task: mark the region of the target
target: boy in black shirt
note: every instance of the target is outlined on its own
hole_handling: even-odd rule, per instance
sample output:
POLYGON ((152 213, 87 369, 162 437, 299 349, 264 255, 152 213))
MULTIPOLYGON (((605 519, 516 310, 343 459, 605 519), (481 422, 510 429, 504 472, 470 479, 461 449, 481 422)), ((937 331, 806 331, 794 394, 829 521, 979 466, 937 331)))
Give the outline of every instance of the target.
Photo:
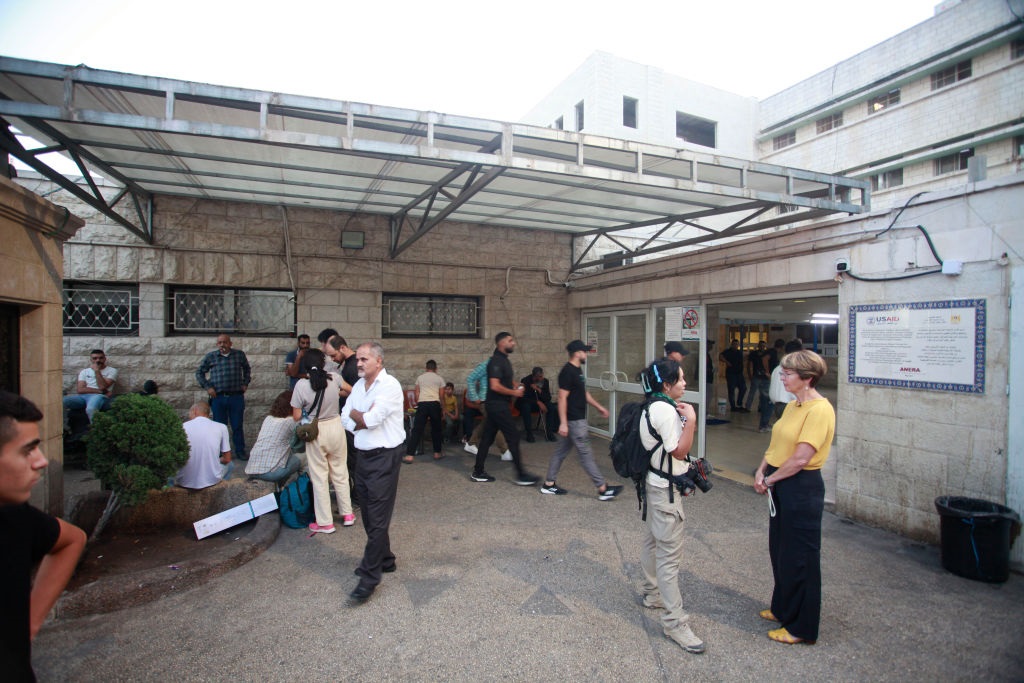
POLYGON ((31 642, 73 573, 86 541, 85 533, 76 527, 42 512, 28 504, 32 488, 40 479, 48 461, 39 448, 41 440, 38 422, 44 417, 38 408, 24 397, 0 390, 0 668, 6 681, 35 681, 31 663, 31 642), (32 582, 32 571, 37 562, 40 566, 32 582))

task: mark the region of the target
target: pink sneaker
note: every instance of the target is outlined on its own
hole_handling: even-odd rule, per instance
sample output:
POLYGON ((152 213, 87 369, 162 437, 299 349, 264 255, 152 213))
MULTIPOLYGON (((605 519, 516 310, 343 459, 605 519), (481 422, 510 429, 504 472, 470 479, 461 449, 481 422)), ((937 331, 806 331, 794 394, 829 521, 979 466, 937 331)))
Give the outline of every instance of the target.
POLYGON ((333 524, 324 526, 319 525, 315 522, 313 522, 308 525, 309 530, 315 533, 319 533, 330 534, 335 532, 335 527, 333 524))
POLYGON ((355 522, 355 514, 348 514, 343 516, 342 522, 343 526, 348 527, 353 526, 355 522))

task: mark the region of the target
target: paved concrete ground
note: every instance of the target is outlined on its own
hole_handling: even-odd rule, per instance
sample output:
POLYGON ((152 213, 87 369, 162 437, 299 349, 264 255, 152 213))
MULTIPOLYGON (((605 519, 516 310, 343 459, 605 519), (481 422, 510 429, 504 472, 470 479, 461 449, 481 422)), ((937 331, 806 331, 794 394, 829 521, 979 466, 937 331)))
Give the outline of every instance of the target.
MULTIPOLYGON (((487 469, 499 479, 494 485, 469 482, 471 457, 453 449, 438 463, 421 458, 403 469, 392 537, 399 564, 365 606, 345 606, 365 537, 360 526, 310 538, 303 531, 284 529, 271 548, 241 568, 192 590, 118 613, 48 623, 34 643, 35 665, 40 681, 201 680, 229 681, 343 680, 590 680, 607 681, 750 680, 1024 680, 1024 577, 1013 575, 1007 583, 992 585, 961 579, 941 569, 938 549, 826 515, 823 542, 824 600, 820 640, 816 646, 783 646, 765 638, 769 625, 757 617, 772 587, 766 547, 766 499, 735 483, 717 478, 713 491, 687 499, 688 537, 681 581, 694 632, 708 644, 705 655, 689 655, 662 635, 656 613, 638 604, 640 518, 630 489, 614 502, 599 502, 575 459, 567 460, 558 481, 571 495, 555 497, 511 485, 511 465, 492 461, 487 469)), ((551 445, 525 444, 531 470, 543 475, 551 445)))

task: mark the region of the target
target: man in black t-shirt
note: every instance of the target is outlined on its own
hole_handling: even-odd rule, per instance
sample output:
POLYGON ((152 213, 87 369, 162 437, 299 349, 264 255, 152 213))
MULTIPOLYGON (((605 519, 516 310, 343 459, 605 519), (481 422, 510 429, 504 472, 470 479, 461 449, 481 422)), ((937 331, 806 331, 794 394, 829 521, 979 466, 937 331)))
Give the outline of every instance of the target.
POLYGON ((613 500, 622 490, 622 486, 607 484, 594 460, 589 438, 589 430, 586 418, 586 408, 589 403, 606 419, 609 415, 609 411, 596 401, 586 388, 582 367, 593 348, 580 340, 574 340, 566 346, 569 359, 558 375, 558 411, 560 424, 557 433, 562 437, 551 456, 546 478, 540 490, 541 494, 565 495, 567 491, 557 486, 555 477, 569 452, 575 445, 582 466, 596 487, 599 501, 613 500))
POLYGON ((40 449, 39 421, 44 417, 35 405, 23 397, 0 390, 0 668, 6 681, 35 681, 31 663, 31 642, 73 573, 86 541, 85 533, 76 527, 42 512, 28 504, 32 488, 41 478, 48 461, 40 449), (38 569, 33 582, 31 573, 38 562, 38 569))
MULTIPOLYGON (((323 349, 326 356, 339 366, 338 370, 342 378, 341 397, 339 403, 339 413, 344 407, 352 388, 359 379, 356 354, 354 350, 348 345, 346 339, 331 329, 334 333, 323 342, 323 349)), ((356 460, 353 433, 346 430, 347 452, 347 465, 349 473, 350 491, 353 505, 359 506, 358 495, 355 488, 355 478, 356 460)))
POLYGON ((510 332, 499 332, 495 338, 495 350, 487 366, 487 376, 488 386, 485 400, 486 414, 483 433, 479 444, 471 480, 478 482, 492 482, 496 480, 483 469, 488 449, 492 444, 498 431, 504 434, 517 474, 514 484, 522 486, 531 486, 537 483, 540 479, 524 469, 521 460, 519 444, 519 434, 511 413, 510 398, 521 398, 524 393, 524 386, 514 387, 514 373, 507 356, 515 350, 516 342, 510 332))

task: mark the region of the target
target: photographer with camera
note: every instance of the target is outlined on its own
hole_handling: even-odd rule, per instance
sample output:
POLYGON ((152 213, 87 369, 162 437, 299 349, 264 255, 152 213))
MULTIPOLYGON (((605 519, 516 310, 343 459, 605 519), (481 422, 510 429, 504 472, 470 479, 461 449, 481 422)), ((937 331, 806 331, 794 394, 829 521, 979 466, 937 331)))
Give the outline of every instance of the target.
POLYGON ((693 406, 681 400, 686 386, 681 367, 675 360, 664 358, 652 363, 641 375, 648 401, 640 425, 640 436, 643 447, 652 452, 646 482, 647 515, 641 562, 643 577, 643 605, 649 608, 663 608, 662 621, 664 634, 688 652, 698 654, 704 652, 704 643, 694 635, 689 624, 689 615, 683 611, 679 580, 685 517, 683 510, 683 480, 692 489, 691 478, 685 476, 692 466, 687 457, 694 440, 696 416, 693 406), (672 486, 677 486, 679 492, 673 496, 672 486))
POLYGON ((817 354, 808 350, 799 350, 782 357, 780 376, 785 390, 795 396, 773 427, 770 444, 754 477, 754 491, 768 496, 770 516, 768 544, 774 582, 770 607, 758 613, 763 619, 778 623, 779 628, 767 632, 770 639, 785 644, 814 643, 818 635, 821 599, 820 547, 825 488, 820 470, 827 460, 835 430, 835 413, 831 404, 814 388, 827 371, 827 363, 817 354))

